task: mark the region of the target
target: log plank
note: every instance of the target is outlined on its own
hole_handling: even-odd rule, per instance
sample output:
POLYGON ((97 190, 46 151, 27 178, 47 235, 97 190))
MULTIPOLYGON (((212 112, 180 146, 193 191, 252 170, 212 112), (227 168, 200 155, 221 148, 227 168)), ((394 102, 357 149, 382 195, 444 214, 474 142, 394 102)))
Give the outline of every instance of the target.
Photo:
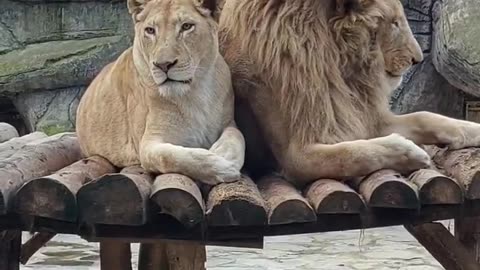
POLYGON ((43 139, 48 137, 45 133, 41 132, 34 132, 21 137, 19 137, 13 138, 5 142, 1 143, 0 144, 0 160, 3 160, 10 157, 24 146, 29 143, 33 142, 37 140, 43 139))
POLYGON ((191 179, 186 176, 178 174, 164 174, 157 177, 154 182, 152 189, 151 200, 159 210, 161 213, 169 215, 173 217, 186 227, 190 228, 205 220, 205 205, 199 186, 191 179))
POLYGON ((363 179, 356 179, 351 182, 364 198, 369 207, 378 208, 414 209, 418 209, 420 206, 418 194, 418 191, 414 185, 410 183, 400 174, 392 170, 381 170, 371 174, 363 179))
POLYGON ((98 156, 93 156, 74 163, 48 176, 38 178, 31 180, 21 187, 13 199, 11 210, 19 214, 33 216, 50 218, 63 221, 76 222, 78 217, 77 200, 76 198, 78 190, 85 184, 105 174, 116 172, 116 169, 110 162, 103 158, 98 156))
POLYGON ((9 202, 11 198, 21 186, 31 179, 41 177, 52 173, 81 159, 82 155, 77 139, 73 133, 62 133, 26 144, 23 148, 7 159, 0 161, 0 215, 6 214, 9 202))
POLYGON ((417 186, 419 190, 420 201, 422 205, 443 204, 461 204, 464 200, 464 195, 463 188, 453 179, 445 176, 437 171, 429 169, 423 169, 415 172, 410 175, 409 180, 417 186))
POLYGON ((307 201, 296 188, 284 179, 278 176, 272 176, 274 175, 263 178, 258 184, 258 187, 265 201, 268 214, 268 222, 270 225, 289 224, 296 223, 315 222, 317 218, 314 211, 307 201))
POLYGON ((246 176, 243 176, 239 181, 232 183, 226 183, 218 185, 212 188, 208 196, 207 207, 207 220, 209 225, 214 226, 248 226, 263 225, 267 224, 267 212, 265 203, 256 185, 251 179, 246 176))
POLYGON ((365 204, 361 196, 348 186, 336 180, 324 179, 315 182, 305 190, 305 194, 310 203, 314 208, 317 214, 360 214, 365 208, 365 204))
POLYGON ((77 200, 79 211, 79 218, 81 222, 89 224, 135 225, 142 225, 146 223, 148 218, 148 207, 153 177, 139 166, 131 166, 123 169, 120 173, 108 174, 88 183, 80 188, 77 195, 77 200))

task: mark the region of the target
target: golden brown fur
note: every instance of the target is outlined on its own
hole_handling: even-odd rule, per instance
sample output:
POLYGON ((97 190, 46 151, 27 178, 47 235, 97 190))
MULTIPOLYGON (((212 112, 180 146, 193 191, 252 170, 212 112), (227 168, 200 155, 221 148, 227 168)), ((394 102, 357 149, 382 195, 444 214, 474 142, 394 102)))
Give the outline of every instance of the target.
POLYGON ((135 23, 135 39, 133 47, 127 50, 113 63, 105 67, 88 88, 79 105, 77 119, 77 131, 81 146, 86 155, 99 155, 105 157, 118 167, 140 164, 149 171, 157 173, 180 173, 209 184, 215 184, 238 179, 244 159, 244 138, 234 125, 233 114, 234 99, 229 68, 219 53, 217 31, 217 25, 212 16, 215 1, 183 0, 129 0, 128 6, 135 23))
POLYGON ((396 169, 405 172, 428 166, 430 161, 426 153, 414 143, 445 143, 457 148, 480 144, 480 125, 451 119, 425 112, 396 117, 389 111, 388 100, 391 93, 400 84, 402 75, 414 64, 422 60, 422 52, 410 29, 399 0, 293 0, 289 1, 271 0, 226 0, 220 20, 220 30, 222 52, 232 71, 234 88, 238 102, 237 121, 247 140, 247 162, 254 165, 263 161, 253 159, 268 157, 270 150, 275 161, 291 181, 302 185, 320 178, 342 178, 352 176, 361 176, 382 168, 396 169), (262 139, 269 145, 262 150, 262 139))

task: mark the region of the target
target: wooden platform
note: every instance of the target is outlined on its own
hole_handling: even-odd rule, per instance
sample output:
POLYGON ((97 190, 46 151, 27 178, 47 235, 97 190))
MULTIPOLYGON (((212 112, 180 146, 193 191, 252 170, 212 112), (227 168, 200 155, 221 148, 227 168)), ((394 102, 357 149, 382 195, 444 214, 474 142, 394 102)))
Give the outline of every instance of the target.
MULTIPOLYGON (((0 231, 19 231, 42 232, 43 242, 47 241, 57 233, 79 235, 89 241, 111 241, 116 239, 126 242, 154 243, 160 240, 187 240, 203 244, 262 248, 264 236, 284 235, 371 228, 396 225, 408 225, 413 234, 415 225, 448 219, 463 219, 480 216, 480 149, 468 149, 452 152, 433 149, 432 154, 438 167, 414 172, 408 177, 387 169, 365 177, 343 182, 327 179, 322 179, 303 189, 298 189, 280 176, 273 175, 260 180, 255 183, 246 176, 234 183, 220 185, 212 188, 200 185, 187 177, 178 174, 150 175, 140 167, 116 168, 101 157, 82 158, 75 134, 61 134, 51 137, 42 136, 39 140, 30 141, 25 139, 25 143, 0 161, 0 231)), ((31 249, 39 249, 33 243, 31 249)))

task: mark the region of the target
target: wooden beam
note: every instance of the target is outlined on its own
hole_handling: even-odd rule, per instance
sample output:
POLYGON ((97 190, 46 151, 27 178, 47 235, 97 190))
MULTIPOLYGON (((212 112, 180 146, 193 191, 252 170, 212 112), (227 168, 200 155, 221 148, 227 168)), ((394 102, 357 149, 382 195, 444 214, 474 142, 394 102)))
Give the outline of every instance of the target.
POLYGON ((93 224, 136 225, 142 225, 146 223, 149 215, 148 210, 149 197, 153 180, 152 176, 139 166, 134 166, 125 168, 119 174, 107 174, 81 187, 77 195, 77 200, 79 211, 79 218, 82 223, 93 224))
POLYGON ((0 125, 0 143, 6 142, 7 141, 11 139, 19 136, 18 132, 15 127, 7 123, 1 122, 0 125))
POLYGON ((356 188, 365 199, 369 207, 380 208, 412 209, 418 209, 420 206, 417 189, 400 174, 392 170, 380 170, 368 176, 364 179, 352 181, 352 182, 356 188))
POLYGON ((44 232, 40 232, 42 233, 38 233, 33 236, 22 245, 21 252, 20 260, 21 264, 26 265, 29 259, 39 250, 44 246, 52 239, 57 235, 56 233, 44 232))
POLYGON ((480 270, 480 264, 477 263, 472 253, 468 250, 440 223, 427 223, 415 226, 409 225, 404 226, 432 255, 446 270, 480 270))
POLYGON ((79 189, 85 184, 96 178, 108 173, 112 173, 116 171, 115 167, 102 157, 94 156, 74 163, 48 176, 37 178, 30 181, 21 187, 13 199, 11 210, 19 214, 32 216, 43 217, 72 222, 76 222, 78 217, 77 201, 76 196, 79 189))
POLYGON ((226 183, 218 185, 212 188, 208 196, 207 209, 207 216, 208 224, 212 226, 244 226, 263 225, 267 224, 267 215, 265 203, 256 185, 251 179, 246 176, 243 176, 239 181, 232 183, 226 183))
POLYGON ((306 189, 305 193, 310 203, 314 208, 317 214, 360 214, 365 208, 365 204, 361 196, 352 189, 339 181, 327 179, 318 180, 306 189))
POLYGON ((264 178, 258 183, 258 187, 265 201, 268 214, 268 223, 271 225, 314 222, 317 220, 315 212, 308 202, 294 186, 281 177, 272 175, 264 178))
POLYGON ((204 221, 205 217, 205 204, 199 187, 194 181, 186 176, 175 174, 164 174, 157 177, 154 182, 150 199, 157 206, 160 213, 169 215, 173 217, 186 227, 189 228, 194 226, 204 221))
POLYGON ((480 148, 469 148, 453 151, 437 151, 433 158, 436 163, 443 168, 448 175, 456 179, 461 184, 462 184, 466 192, 465 197, 471 200, 480 199, 480 148))
POLYGON ((31 179, 41 177, 52 173, 77 161, 82 158, 81 151, 77 139, 74 134, 68 133, 63 133, 43 139, 35 141, 26 145, 19 151, 6 160, 0 161, 0 215, 6 214, 8 208, 8 204, 12 197, 21 186, 31 179))
POLYGON ((0 231, 0 270, 20 270, 20 265, 19 260, 20 262, 21 240, 21 231, 0 231))
POLYGON ((100 258, 101 270, 132 270, 131 257, 131 248, 130 243, 123 242, 114 240, 107 240, 100 242, 100 258))
POLYGON ((141 247, 139 257, 139 270, 206 270, 206 253, 205 246, 193 243, 188 244, 171 242, 164 242, 166 243, 146 244, 142 244, 141 247))
MULTIPOLYGON (((480 223, 480 217, 460 217, 455 220, 455 236, 463 245, 469 252, 474 260, 478 263, 480 263, 480 223)), ((480 268, 480 264, 479 265, 479 270, 480 268)))
POLYGON ((43 139, 48 137, 45 133, 41 132, 34 132, 21 137, 19 137, 13 138, 8 141, 1 143, 0 144, 0 160, 6 159, 7 158, 11 156, 27 144, 32 142, 36 140, 43 139))
POLYGON ((408 179, 417 186, 419 190, 420 203, 424 205, 445 204, 461 204, 464 200, 464 195, 463 188, 453 179, 445 176, 437 171, 428 169, 415 171, 408 179))

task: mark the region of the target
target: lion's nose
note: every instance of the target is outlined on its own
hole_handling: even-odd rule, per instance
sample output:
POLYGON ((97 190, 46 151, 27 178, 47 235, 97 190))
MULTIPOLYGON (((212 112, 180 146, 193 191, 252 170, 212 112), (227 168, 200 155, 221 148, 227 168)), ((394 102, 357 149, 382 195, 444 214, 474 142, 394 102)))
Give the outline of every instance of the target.
POLYGON ((170 69, 177 64, 178 61, 176 60, 172 61, 162 62, 161 63, 155 62, 153 63, 155 67, 159 68, 161 70, 166 73, 167 73, 169 69, 170 69))

